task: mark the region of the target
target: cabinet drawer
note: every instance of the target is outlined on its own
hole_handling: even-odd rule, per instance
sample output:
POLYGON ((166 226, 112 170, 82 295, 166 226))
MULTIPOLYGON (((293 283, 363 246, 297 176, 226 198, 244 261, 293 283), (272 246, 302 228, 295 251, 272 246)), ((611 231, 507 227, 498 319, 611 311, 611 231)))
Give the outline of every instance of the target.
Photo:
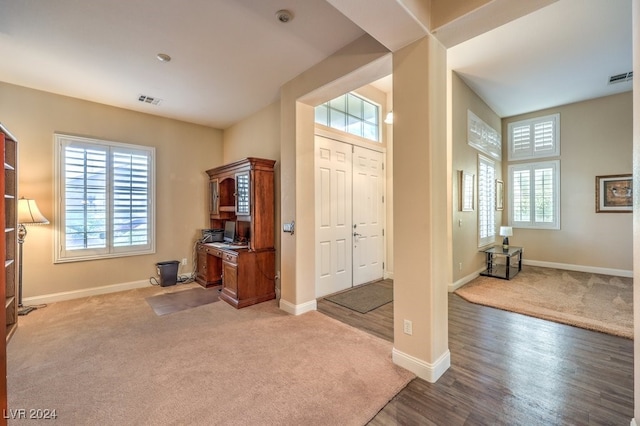
POLYGON ((222 252, 221 250, 217 248, 204 245, 198 245, 197 250, 199 255, 200 254, 207 254, 212 255, 218 257, 222 257, 222 252))
POLYGON ((224 252, 222 254, 222 259, 226 262, 233 263, 231 264, 237 265, 237 254, 234 253, 224 252))

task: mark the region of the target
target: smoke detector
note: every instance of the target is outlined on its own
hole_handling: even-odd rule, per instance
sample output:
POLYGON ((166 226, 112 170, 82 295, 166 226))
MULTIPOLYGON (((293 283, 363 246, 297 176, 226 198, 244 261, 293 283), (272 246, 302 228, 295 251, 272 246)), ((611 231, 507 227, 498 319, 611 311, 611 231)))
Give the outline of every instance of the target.
POLYGON ((291 20, 293 19, 293 15, 290 11, 286 10, 283 9, 276 12, 276 16, 279 21, 283 23, 287 23, 291 20))

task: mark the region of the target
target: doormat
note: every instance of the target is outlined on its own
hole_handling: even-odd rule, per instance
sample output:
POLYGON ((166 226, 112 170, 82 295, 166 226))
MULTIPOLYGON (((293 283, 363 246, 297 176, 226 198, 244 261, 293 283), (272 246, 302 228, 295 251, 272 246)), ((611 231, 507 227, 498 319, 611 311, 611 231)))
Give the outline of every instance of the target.
POLYGON ((205 289, 201 288, 192 288, 192 289, 162 294, 146 298, 146 300, 157 315, 160 316, 177 312, 211 303, 217 302, 219 294, 218 288, 205 289))
POLYGON ((383 285, 382 282, 376 282, 364 285, 324 298, 327 300, 363 314, 368 312, 393 301, 393 288, 383 285))

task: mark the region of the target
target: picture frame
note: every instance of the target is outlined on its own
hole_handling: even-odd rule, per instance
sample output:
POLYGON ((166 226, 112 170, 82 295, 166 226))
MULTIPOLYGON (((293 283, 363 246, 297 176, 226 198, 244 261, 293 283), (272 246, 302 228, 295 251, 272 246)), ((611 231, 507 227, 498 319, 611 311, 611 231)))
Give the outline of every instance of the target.
POLYGON ((633 206, 633 185, 632 174, 620 174, 618 175, 610 175, 596 176, 595 187, 595 193, 596 213, 619 213, 632 212, 633 206))
POLYGON ((475 175, 461 170, 459 172, 459 211, 474 211, 475 189, 475 175))
POLYGON ((496 186, 495 190, 496 196, 496 210, 501 211, 504 209, 504 184, 502 180, 497 179, 496 182, 496 186))

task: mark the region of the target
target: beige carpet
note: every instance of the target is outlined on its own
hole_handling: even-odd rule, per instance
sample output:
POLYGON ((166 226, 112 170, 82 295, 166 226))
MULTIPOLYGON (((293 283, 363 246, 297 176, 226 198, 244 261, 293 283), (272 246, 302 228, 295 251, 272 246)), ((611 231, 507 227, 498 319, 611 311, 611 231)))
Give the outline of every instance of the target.
MULTIPOLYGON (((53 409, 57 411, 57 424, 72 425, 219 425, 283 425, 322 424, 363 425, 415 376, 391 362, 392 344, 315 312, 294 316, 283 313, 273 301, 237 310, 222 301, 158 317, 144 299, 166 290, 154 287, 52 304, 20 319, 19 328, 8 347, 8 369, 9 407, 53 409)), ((10 425, 30 422, 11 420, 10 425)))
POLYGON ((633 339, 633 286, 632 279, 628 278, 529 266, 524 266, 522 271, 512 281, 480 276, 454 292, 468 301, 536 317, 633 339))

